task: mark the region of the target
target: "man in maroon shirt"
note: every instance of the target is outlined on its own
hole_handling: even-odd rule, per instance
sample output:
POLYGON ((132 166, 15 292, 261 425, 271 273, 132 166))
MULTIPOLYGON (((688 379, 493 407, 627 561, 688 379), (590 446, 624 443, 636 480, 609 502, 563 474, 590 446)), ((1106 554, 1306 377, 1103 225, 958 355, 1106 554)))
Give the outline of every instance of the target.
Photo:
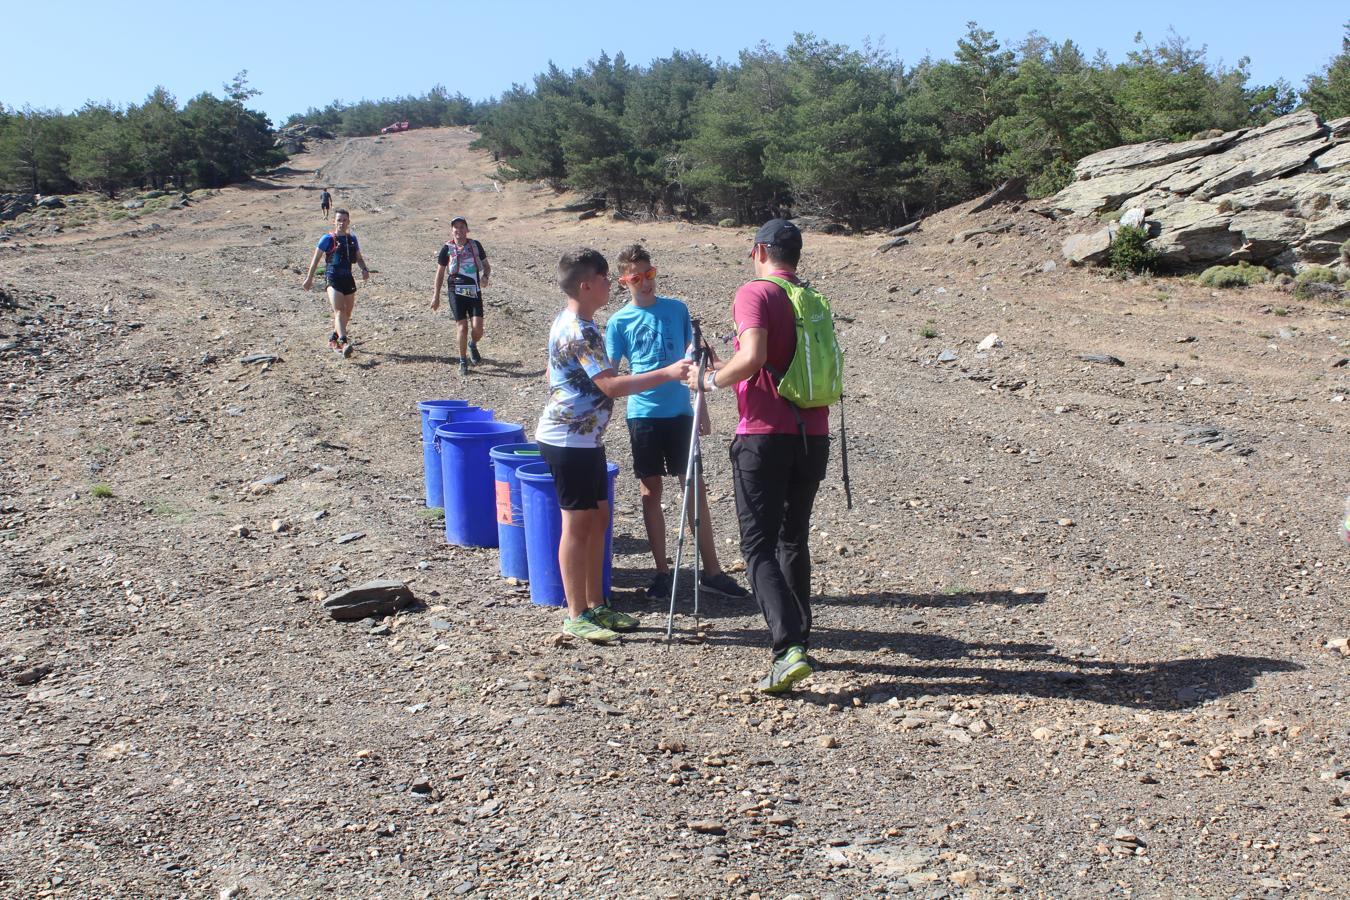
POLYGON ((764 224, 757 233, 750 253, 756 278, 738 289, 732 309, 736 328, 735 353, 727 362, 715 362, 700 386, 696 372, 690 372, 690 387, 708 392, 735 386, 740 419, 730 451, 742 548, 748 579, 772 635, 774 660, 769 673, 759 684, 760 691, 784 693, 812 673, 806 654, 811 626, 809 528, 812 506, 828 462, 828 408, 800 409, 778 395, 777 385, 796 352, 797 336, 793 306, 783 288, 762 278, 772 275, 795 282, 802 246, 801 232, 787 219, 774 219, 764 224))

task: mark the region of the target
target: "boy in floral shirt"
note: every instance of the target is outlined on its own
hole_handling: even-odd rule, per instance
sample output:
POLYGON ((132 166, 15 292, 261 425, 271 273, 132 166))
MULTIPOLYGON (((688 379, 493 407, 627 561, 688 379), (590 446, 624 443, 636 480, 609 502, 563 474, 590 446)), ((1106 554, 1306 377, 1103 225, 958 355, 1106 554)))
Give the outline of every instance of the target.
POLYGON ((606 257, 593 249, 583 248, 565 253, 559 263, 559 285, 566 297, 566 306, 554 320, 549 337, 549 399, 537 424, 535 439, 552 473, 562 517, 559 563, 569 615, 562 628, 566 634, 600 644, 616 640, 618 631, 637 627, 637 619, 609 608, 602 593, 605 534, 609 520, 608 481, 602 435, 609 421, 615 397, 642 392, 662 383, 684 380, 692 363, 683 359, 658 370, 620 377, 606 355, 603 335, 592 318, 610 299, 611 283, 606 257))

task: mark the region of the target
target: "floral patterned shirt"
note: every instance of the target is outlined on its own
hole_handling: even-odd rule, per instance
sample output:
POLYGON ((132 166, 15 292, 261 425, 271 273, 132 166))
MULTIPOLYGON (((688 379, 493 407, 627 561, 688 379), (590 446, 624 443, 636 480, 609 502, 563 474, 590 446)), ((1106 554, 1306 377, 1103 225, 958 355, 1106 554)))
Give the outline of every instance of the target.
POLYGON ((549 337, 549 398, 536 427, 535 438, 537 442, 560 447, 598 447, 613 410, 613 399, 604 394, 592 380, 594 376, 614 368, 607 356, 602 333, 593 321, 581 319, 573 311, 564 309, 554 320, 549 337))

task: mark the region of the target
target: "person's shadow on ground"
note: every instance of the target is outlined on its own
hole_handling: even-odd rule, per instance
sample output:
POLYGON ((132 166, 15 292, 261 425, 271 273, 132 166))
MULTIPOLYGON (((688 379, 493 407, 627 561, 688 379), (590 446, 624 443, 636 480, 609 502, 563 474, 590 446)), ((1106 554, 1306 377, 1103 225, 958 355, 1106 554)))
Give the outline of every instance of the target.
MULTIPOLYGON (((1290 660, 1225 654, 1145 662, 1125 662, 1068 655, 1049 644, 1020 641, 967 641, 928 631, 917 617, 912 631, 868 630, 812 626, 812 651, 830 651, 819 673, 847 673, 863 678, 861 686, 827 693, 798 689, 793 697, 820 704, 875 700, 878 696, 903 698, 947 694, 1002 694, 1091 701, 1110 705, 1161 710, 1185 709, 1251 688, 1262 673, 1299 671, 1303 668, 1290 660)), ((813 600, 817 624, 823 609, 857 604, 898 608, 948 608, 990 603, 1013 605, 1044 603, 1045 593, 971 592, 910 594, 889 592, 813 600)), ((706 632, 707 644, 766 647, 767 634, 758 621, 753 627, 721 630, 712 622, 706 632)), ((699 606, 702 619, 759 614, 752 602, 712 598, 699 606)))

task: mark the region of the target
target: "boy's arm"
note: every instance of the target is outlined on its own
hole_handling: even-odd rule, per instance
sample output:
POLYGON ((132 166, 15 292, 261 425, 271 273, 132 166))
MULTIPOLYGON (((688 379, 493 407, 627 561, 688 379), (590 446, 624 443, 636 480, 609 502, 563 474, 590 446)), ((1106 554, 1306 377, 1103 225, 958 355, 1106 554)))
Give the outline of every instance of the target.
POLYGON ((312 289, 314 275, 323 251, 316 247, 311 260, 306 277, 302 285, 302 289, 307 290, 312 289))
POLYGON ((440 300, 440 294, 444 284, 448 267, 448 263, 442 263, 438 265, 433 294, 433 298, 430 309, 434 312, 439 308, 440 300))
POLYGON ((686 378, 692 364, 689 360, 682 359, 666 367, 642 373, 619 376, 612 367, 591 377, 593 381, 599 389, 611 399, 639 393, 670 381, 680 381, 686 378))
POLYGON ((369 279, 370 272, 358 243, 354 257, 362 271, 363 281, 368 281, 369 279))

